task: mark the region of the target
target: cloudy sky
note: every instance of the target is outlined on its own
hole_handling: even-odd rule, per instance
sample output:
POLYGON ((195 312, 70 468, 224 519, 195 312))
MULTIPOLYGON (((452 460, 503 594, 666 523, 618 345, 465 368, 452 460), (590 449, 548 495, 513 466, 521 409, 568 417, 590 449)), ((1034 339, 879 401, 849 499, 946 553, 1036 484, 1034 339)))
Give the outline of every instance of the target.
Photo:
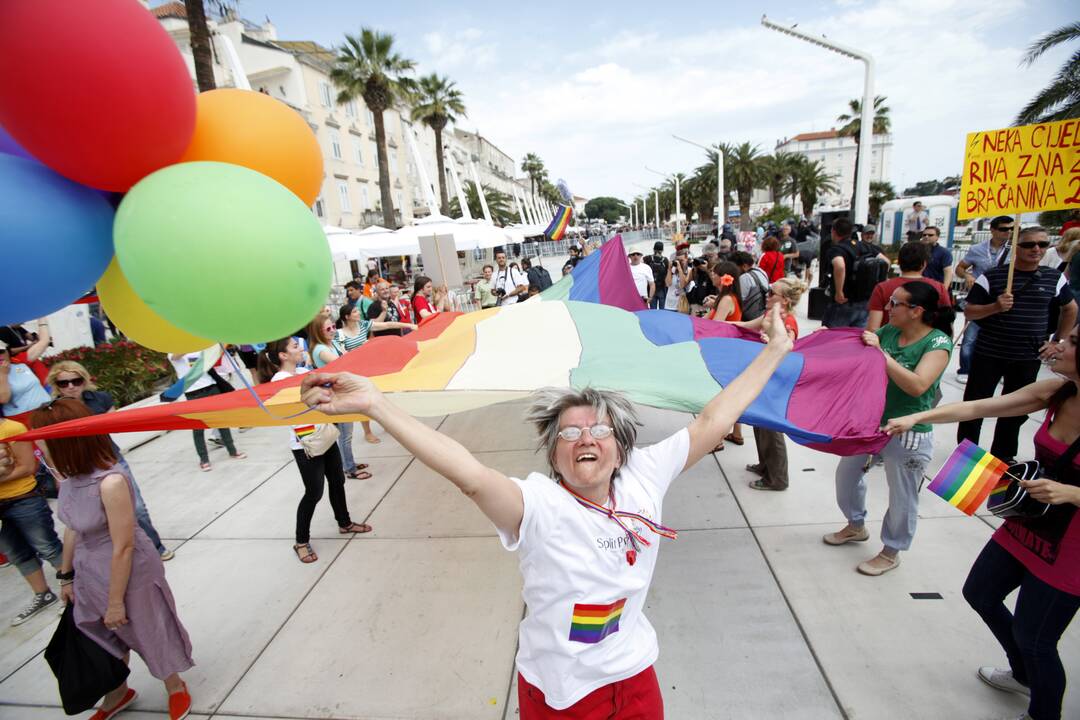
POLYGON ((862 97, 862 64, 760 26, 761 15, 872 53, 877 63, 876 93, 888 96, 895 145, 889 178, 899 191, 917 181, 959 173, 966 132, 1008 125, 1020 107, 1046 83, 1074 47, 1051 52, 1030 69, 1018 67, 1025 46, 1042 33, 1076 20, 1068 2, 1045 0, 851 0, 722 4, 711 0, 588 2, 401 2, 362 3, 351 0, 239 0, 242 14, 255 22, 270 17, 283 40, 315 40, 331 46, 366 24, 394 34, 403 54, 416 60, 422 73, 436 71, 458 81, 469 111, 461 126, 479 130, 518 162, 526 151, 541 155, 553 178, 564 177, 575 192, 588 196, 612 195, 626 199, 659 180, 643 168, 689 172, 703 162, 702 151, 671 139, 672 132, 702 143, 751 141, 770 153, 778 139, 833 127, 850 98, 862 97))

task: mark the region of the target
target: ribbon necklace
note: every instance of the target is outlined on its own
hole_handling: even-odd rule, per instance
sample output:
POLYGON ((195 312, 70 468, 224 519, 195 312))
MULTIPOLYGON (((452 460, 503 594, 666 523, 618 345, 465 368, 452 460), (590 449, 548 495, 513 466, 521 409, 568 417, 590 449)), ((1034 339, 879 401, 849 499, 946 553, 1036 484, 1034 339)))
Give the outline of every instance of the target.
POLYGON ((632 548, 626 552, 626 558, 629 565, 635 564, 640 543, 647 547, 651 545, 650 541, 625 523, 622 518, 626 518, 639 521, 655 534, 672 539, 677 539, 677 532, 671 529, 659 524, 640 514, 616 509, 613 490, 609 487, 609 500, 611 504, 611 508, 600 505, 580 495, 560 480, 559 484, 576 499, 579 504, 586 508, 599 513, 614 521, 625 533, 632 548))

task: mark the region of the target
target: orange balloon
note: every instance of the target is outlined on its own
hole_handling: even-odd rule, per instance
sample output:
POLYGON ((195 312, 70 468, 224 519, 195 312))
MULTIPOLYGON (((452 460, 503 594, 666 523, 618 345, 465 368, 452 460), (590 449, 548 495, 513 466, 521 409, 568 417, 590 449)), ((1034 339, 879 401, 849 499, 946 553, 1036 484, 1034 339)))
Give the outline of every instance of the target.
POLYGON ((309 207, 314 204, 321 188, 323 177, 322 153, 315 135, 300 114, 281 101, 259 92, 235 89, 216 89, 198 95, 195 131, 191 142, 180 162, 201 161, 217 161, 243 166, 269 176, 291 190, 309 207))

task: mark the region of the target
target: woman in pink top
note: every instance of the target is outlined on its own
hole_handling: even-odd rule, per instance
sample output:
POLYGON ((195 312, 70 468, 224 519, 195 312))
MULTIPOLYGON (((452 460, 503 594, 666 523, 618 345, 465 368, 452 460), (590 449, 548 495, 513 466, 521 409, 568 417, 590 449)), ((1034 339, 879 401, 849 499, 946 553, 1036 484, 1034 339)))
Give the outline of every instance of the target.
POLYGON ((978 677, 994 687, 1031 697, 1026 717, 1035 720, 1059 719, 1067 678, 1056 646, 1080 606, 1080 477, 1080 464, 1074 444, 1080 447, 1080 359, 1077 355, 1077 328, 1073 329, 1067 341, 1051 350, 1050 365, 1065 380, 1043 380, 1001 397, 953 404, 889 421, 885 429, 891 434, 903 433, 916 423, 955 422, 977 418, 1019 416, 1045 408, 1046 416, 1035 437, 1035 455, 1046 473, 1057 478, 1020 481, 1033 499, 1052 505, 1046 515, 1035 520, 1008 518, 993 536, 974 563, 963 589, 964 597, 981 616, 1005 651, 1011 668, 1000 669, 989 666, 979 668, 978 677), (1019 587, 1015 614, 1004 604, 1006 596, 1019 587))

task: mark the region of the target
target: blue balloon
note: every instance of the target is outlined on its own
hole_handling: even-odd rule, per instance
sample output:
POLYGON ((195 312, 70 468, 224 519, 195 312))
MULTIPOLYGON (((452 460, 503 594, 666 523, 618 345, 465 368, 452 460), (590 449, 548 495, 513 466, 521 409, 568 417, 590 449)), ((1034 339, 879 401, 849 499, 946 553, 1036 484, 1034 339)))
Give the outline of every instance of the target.
POLYGON ((41 317, 66 306, 92 288, 104 272, 113 254, 112 229, 114 211, 109 202, 96 191, 64 178, 36 161, 0 153, 0 255, 4 268, 4 277, 0 285, 0 324, 15 324, 41 317))

